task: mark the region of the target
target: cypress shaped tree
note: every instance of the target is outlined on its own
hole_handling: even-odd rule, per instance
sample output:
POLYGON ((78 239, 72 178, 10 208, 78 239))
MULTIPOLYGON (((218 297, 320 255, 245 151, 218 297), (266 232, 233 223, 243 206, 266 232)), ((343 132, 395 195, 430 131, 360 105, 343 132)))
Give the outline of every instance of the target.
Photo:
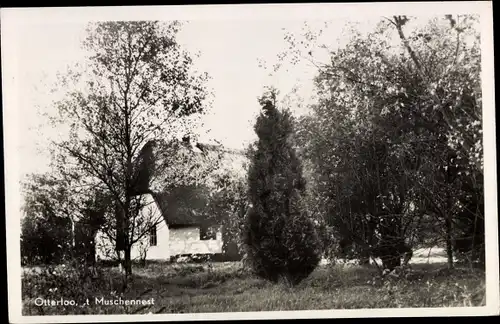
POLYGON ((321 242, 315 226, 304 205, 303 197, 305 193, 306 182, 302 174, 302 166, 292 145, 293 120, 289 111, 281 111, 276 108, 274 101, 261 99, 262 111, 256 122, 254 129, 259 138, 255 148, 250 152, 251 160, 248 178, 248 196, 251 207, 245 219, 244 240, 248 261, 257 275, 273 282, 278 282, 282 281, 290 285, 296 285, 308 276, 316 267, 320 261, 321 249, 321 242))

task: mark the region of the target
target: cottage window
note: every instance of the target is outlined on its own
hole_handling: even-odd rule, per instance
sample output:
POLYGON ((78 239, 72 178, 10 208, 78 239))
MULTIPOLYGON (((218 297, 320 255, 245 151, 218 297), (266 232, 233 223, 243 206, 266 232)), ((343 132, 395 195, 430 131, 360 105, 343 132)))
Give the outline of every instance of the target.
POLYGON ((157 246, 157 230, 156 225, 153 225, 151 229, 150 230, 150 246, 157 246))
POLYGON ((200 229, 200 239, 203 240, 215 240, 217 235, 217 228, 213 226, 202 226, 200 229))

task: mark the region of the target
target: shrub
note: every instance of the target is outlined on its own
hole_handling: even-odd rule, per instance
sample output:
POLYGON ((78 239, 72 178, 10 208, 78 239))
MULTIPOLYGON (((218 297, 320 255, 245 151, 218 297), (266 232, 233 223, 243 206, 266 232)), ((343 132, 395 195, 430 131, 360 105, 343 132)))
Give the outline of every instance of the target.
POLYGON ((52 264, 56 264, 62 262, 71 255, 71 229, 69 219, 56 216, 51 212, 50 208, 44 206, 44 210, 38 214, 29 212, 22 220, 21 227, 21 259, 23 265, 52 264))

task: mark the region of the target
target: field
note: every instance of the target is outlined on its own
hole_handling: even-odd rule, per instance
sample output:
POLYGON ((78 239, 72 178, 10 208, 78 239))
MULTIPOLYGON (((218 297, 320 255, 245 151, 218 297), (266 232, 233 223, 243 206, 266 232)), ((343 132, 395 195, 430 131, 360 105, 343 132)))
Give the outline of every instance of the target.
POLYGON ((184 264, 150 263, 143 267, 135 266, 133 277, 127 289, 120 293, 122 285, 121 277, 117 268, 104 268, 99 276, 93 278, 79 279, 76 274, 66 267, 59 267, 49 273, 46 269, 25 268, 23 272, 23 315, 30 315, 179 313, 210 312, 263 311, 409 307, 448 307, 481 306, 485 304, 485 286, 484 271, 462 267, 447 272, 445 260, 439 252, 428 259, 426 253, 416 253, 412 266, 413 270, 406 276, 380 278, 375 266, 360 266, 348 264, 320 265, 305 281, 292 288, 281 285, 275 285, 253 276, 242 268, 238 262, 199 264, 184 264), (34 303, 61 302, 61 297, 63 302, 68 303, 72 300, 79 305, 38 306, 34 303), (129 305, 104 305, 104 300, 119 300, 128 301, 129 305), (133 304, 134 300, 144 301, 145 305, 133 304))

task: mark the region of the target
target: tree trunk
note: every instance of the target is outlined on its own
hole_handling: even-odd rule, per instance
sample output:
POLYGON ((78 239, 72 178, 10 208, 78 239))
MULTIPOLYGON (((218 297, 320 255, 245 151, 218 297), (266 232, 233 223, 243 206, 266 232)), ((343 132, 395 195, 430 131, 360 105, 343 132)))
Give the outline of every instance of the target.
POLYGON ((381 257, 384 270, 385 269, 389 269, 387 270, 392 271, 397 267, 401 266, 401 257, 397 250, 395 249, 390 249, 386 255, 382 257, 381 257))
POLYGON ((452 233, 452 229, 451 216, 452 215, 448 214, 445 221, 446 231, 446 245, 448 264, 448 269, 452 269, 454 265, 453 262, 453 250, 452 233))
POLYGON ((359 261, 359 265, 369 265, 370 263, 370 258, 369 256, 367 257, 361 257, 359 261))
POLYGON ((127 279, 132 275, 131 253, 131 247, 132 246, 128 245, 125 250, 124 253, 124 260, 123 264, 125 273, 126 280, 127 279))
POLYGON ((124 262, 125 282, 124 284, 126 287, 128 279, 132 275, 131 252, 131 236, 130 232, 131 204, 131 188, 129 178, 131 168, 131 164, 129 161, 126 176, 125 194, 124 217, 124 262))
POLYGON ((365 248, 364 247, 360 254, 359 263, 359 265, 369 265, 370 263, 370 255, 369 251, 365 248))

